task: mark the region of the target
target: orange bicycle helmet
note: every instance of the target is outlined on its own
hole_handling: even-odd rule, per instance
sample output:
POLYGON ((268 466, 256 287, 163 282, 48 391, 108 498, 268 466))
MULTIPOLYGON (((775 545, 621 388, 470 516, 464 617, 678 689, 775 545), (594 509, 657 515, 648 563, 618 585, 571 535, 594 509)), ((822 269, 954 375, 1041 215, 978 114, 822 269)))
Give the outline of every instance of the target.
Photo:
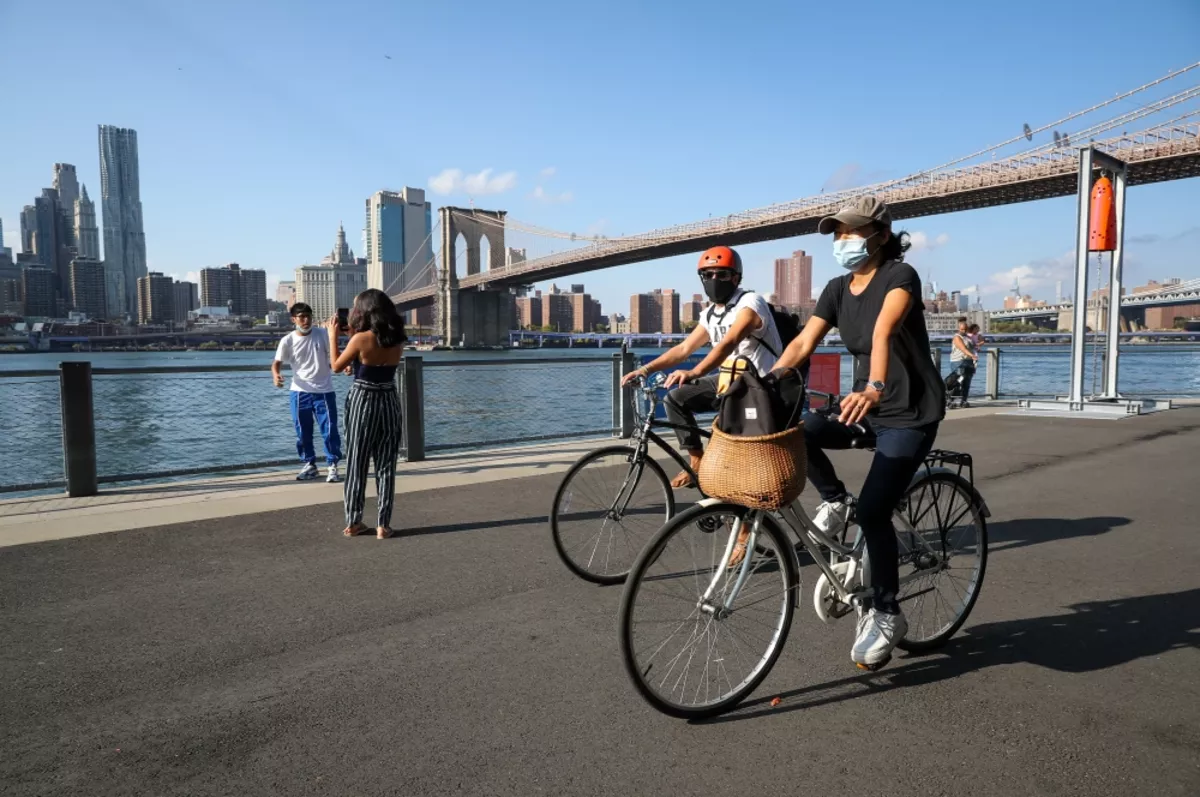
POLYGON ((742 262, 739 254, 731 248, 726 246, 716 246, 707 250, 701 255, 697 269, 699 271, 716 268, 730 268, 737 274, 741 275, 743 271, 742 262))

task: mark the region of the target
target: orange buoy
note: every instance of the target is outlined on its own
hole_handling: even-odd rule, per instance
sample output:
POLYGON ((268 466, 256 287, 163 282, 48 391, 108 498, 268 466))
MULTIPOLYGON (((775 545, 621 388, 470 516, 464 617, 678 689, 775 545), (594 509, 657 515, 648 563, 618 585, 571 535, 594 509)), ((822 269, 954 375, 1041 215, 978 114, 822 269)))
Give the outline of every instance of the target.
POLYGON ((1090 221, 1088 244, 1088 252, 1114 251, 1117 243, 1117 232, 1116 213, 1112 181, 1106 176, 1102 175, 1094 184, 1091 192, 1090 221))

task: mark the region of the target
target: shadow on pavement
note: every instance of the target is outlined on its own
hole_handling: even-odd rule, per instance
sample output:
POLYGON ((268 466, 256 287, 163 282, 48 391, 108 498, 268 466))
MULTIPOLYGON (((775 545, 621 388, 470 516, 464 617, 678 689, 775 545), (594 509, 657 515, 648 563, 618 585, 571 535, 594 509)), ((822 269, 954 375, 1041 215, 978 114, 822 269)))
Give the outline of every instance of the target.
POLYGON ((1071 674, 1091 673, 1181 648, 1200 649, 1200 590, 1082 603, 1070 606, 1068 613, 1038 618, 998 622, 971 627, 950 640, 941 651, 923 656, 903 654, 879 674, 865 674, 768 695, 744 703, 726 715, 703 721, 709 723, 729 722, 827 705, 907 687, 919 687, 995 666, 1029 664, 1071 674), (777 696, 783 700, 778 707, 770 708, 770 701, 777 696))
POLYGON ((989 543, 988 547, 989 553, 1010 550, 1051 541, 1100 535, 1131 523, 1131 518, 1102 516, 1083 518, 1028 518, 1002 521, 988 524, 989 543))

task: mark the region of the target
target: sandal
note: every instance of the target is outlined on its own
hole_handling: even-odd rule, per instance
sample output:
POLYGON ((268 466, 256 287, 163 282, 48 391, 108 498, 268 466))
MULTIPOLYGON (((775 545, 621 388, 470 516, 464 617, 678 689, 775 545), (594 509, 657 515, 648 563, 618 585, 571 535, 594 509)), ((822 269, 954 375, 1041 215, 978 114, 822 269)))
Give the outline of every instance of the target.
POLYGON ((743 530, 739 533, 738 538, 730 555, 727 565, 728 568, 732 568, 741 564, 745 557, 749 535, 748 531, 743 530))
POLYGON ((670 483, 672 488, 677 489, 684 489, 693 488, 695 485, 694 481, 691 476, 687 471, 681 471, 670 483))
POLYGON ((395 536, 396 532, 392 529, 388 527, 379 527, 377 530, 377 539, 387 539, 395 536))
POLYGON ((366 532, 368 527, 360 523, 358 523, 347 527, 343 531, 343 536, 348 537, 346 538, 357 536, 366 532))

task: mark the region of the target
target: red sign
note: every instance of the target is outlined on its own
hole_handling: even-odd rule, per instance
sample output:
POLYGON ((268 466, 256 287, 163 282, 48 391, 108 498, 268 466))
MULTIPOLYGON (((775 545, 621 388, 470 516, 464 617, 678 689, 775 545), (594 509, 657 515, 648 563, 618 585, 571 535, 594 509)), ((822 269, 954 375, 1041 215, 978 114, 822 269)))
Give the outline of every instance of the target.
MULTIPOLYGON (((841 380, 840 376, 841 354, 812 354, 810 358, 810 370, 808 384, 809 389, 832 394, 839 394, 841 390, 841 380)), ((812 397, 809 404, 815 407, 823 406, 825 400, 820 397, 812 397)))

